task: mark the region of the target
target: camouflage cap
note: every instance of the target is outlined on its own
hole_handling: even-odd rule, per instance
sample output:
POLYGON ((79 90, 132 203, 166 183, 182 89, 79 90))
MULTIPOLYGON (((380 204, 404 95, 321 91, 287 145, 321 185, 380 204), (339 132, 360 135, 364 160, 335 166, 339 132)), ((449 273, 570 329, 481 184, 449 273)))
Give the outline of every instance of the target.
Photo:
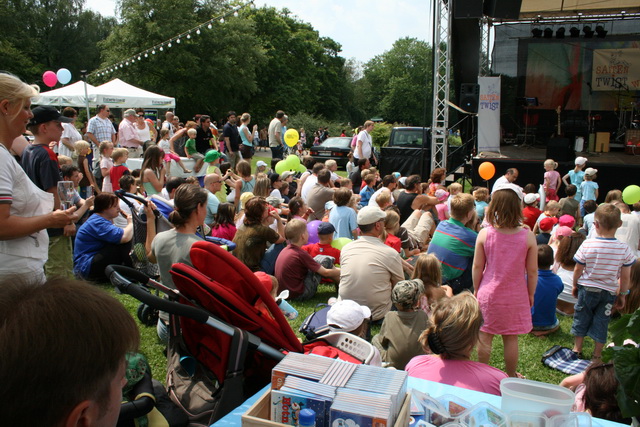
POLYGON ((400 309, 409 310, 415 307, 421 295, 424 294, 424 285, 422 280, 418 279, 414 279, 408 280, 399 281, 392 290, 391 299, 394 304, 400 309))

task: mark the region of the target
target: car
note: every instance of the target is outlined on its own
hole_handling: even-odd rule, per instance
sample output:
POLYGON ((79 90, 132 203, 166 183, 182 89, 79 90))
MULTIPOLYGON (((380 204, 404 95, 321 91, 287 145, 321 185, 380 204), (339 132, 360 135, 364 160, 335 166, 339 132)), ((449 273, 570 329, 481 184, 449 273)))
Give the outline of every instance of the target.
POLYGON ((310 154, 314 159, 315 161, 323 163, 330 159, 335 160, 340 168, 345 168, 348 161, 348 154, 352 151, 351 144, 352 137, 329 137, 322 143, 320 145, 311 147, 310 154))

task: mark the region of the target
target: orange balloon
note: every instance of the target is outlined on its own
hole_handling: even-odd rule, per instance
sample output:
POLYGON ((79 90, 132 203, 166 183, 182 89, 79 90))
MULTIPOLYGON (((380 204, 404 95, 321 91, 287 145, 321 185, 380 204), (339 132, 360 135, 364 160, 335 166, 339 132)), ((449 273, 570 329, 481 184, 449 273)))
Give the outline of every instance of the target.
POLYGON ((495 174, 495 166, 490 162, 484 162, 478 167, 478 172, 481 178, 485 180, 490 180, 495 174))

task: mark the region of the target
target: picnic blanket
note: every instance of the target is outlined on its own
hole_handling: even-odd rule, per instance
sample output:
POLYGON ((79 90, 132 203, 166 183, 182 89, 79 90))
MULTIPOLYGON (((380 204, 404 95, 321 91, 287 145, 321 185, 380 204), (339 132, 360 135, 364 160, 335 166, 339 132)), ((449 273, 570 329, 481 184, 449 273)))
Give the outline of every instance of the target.
POLYGON ((542 355, 542 363, 551 368, 558 370, 567 374, 575 374, 583 372, 590 365, 591 361, 582 359, 569 348, 557 345, 554 345, 542 355))

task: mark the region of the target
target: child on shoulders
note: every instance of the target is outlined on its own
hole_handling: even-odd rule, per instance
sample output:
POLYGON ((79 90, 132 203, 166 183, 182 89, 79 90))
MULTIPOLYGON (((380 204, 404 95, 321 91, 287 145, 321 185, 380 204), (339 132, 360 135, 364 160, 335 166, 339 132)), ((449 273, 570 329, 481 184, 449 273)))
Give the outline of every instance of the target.
POLYGON ((390 311, 385 316, 379 334, 373 337, 372 343, 380 352, 383 362, 387 366, 402 370, 412 358, 425 353, 423 348, 418 340, 422 331, 428 327, 429 323, 426 313, 419 309, 419 301, 424 292, 423 282, 419 279, 399 281, 394 287, 391 294, 391 299, 397 311, 390 311))

